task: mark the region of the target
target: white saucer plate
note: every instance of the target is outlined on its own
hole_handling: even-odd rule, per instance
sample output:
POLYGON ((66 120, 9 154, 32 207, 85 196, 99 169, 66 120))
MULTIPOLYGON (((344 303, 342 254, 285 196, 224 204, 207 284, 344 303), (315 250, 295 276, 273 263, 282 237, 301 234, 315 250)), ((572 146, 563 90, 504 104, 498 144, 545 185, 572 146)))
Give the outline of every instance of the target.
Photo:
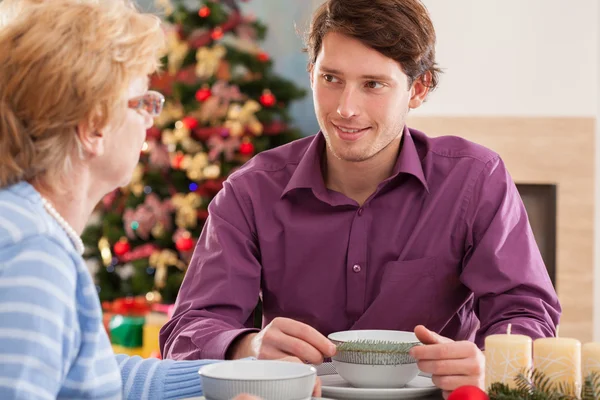
POLYGON ((324 375, 320 376, 322 383, 322 396, 342 400, 386 400, 409 399, 414 399, 431 395, 439 391, 430 378, 419 376, 416 377, 403 388, 356 388, 351 386, 342 378, 338 374, 333 375, 324 375))

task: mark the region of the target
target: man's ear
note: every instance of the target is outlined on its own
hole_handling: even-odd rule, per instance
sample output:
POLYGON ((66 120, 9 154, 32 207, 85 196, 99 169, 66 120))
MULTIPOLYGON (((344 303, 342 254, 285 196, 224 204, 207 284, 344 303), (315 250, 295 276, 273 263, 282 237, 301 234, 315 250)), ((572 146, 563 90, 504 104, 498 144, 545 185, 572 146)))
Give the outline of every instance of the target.
POLYGON ((416 79, 411 88, 411 97, 409 103, 409 107, 412 109, 418 108, 425 100, 429 91, 431 85, 432 75, 430 71, 428 71, 416 79))
POLYGON ((97 157, 103 155, 105 148, 105 138, 103 133, 99 130, 95 129, 93 125, 89 122, 80 122, 77 126, 77 131, 76 133, 81 144, 82 149, 84 153, 92 156, 93 157, 97 157))
POLYGON ((312 89, 314 90, 313 84, 314 86, 314 78, 313 74, 314 70, 314 64, 311 64, 309 67, 308 71, 310 83, 311 90, 312 89))

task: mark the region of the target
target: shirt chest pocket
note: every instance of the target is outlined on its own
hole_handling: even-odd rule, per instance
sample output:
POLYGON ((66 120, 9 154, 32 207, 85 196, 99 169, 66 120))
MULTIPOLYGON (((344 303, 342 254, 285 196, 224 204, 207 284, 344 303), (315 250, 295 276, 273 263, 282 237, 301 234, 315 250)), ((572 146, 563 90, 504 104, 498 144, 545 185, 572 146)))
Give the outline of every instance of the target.
POLYGON ((356 328, 369 325, 369 329, 386 329, 412 331, 417 324, 427 325, 431 321, 432 307, 436 303, 437 295, 435 274, 436 262, 435 256, 413 260, 388 262, 384 267, 379 289, 356 328))

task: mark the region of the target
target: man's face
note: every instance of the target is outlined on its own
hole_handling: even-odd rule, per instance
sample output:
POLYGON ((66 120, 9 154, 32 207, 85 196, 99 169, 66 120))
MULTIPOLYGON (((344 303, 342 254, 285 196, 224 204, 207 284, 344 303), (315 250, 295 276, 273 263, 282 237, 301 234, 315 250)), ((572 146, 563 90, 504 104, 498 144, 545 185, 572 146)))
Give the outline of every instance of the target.
POLYGON ((399 138, 402 132, 409 107, 416 108, 422 103, 419 95, 415 95, 414 85, 409 88, 407 77, 398 63, 364 44, 358 40, 342 34, 330 32, 324 36, 322 46, 311 74, 311 83, 317 119, 327 142, 329 151, 338 159, 350 162, 361 162, 375 157, 395 139, 399 138))

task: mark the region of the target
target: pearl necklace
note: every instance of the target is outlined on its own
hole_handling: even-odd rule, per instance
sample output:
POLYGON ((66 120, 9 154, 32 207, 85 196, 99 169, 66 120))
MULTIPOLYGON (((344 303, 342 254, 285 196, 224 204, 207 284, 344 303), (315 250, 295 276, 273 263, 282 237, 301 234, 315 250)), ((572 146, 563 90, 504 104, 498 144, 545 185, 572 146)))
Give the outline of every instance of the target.
POLYGON ((75 247, 77 252, 82 256, 84 252, 84 246, 83 242, 81 238, 75 231, 71 226, 59 213, 49 201, 45 198, 41 196, 42 203, 44 207, 48 214, 54 218, 63 229, 67 235, 73 243, 75 247))

